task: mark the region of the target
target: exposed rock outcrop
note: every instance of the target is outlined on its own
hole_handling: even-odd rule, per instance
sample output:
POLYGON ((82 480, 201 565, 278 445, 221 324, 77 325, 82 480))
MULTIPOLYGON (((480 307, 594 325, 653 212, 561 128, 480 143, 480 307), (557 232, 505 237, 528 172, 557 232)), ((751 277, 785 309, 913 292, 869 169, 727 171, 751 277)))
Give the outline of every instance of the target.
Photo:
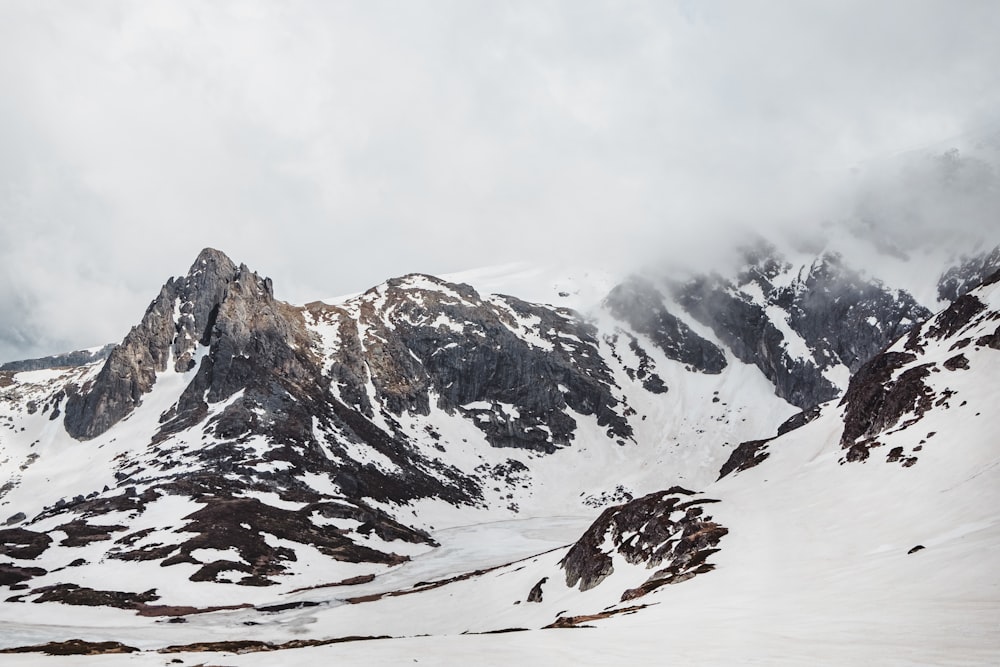
POLYGON ((879 282, 866 279, 846 267, 837 254, 823 254, 788 284, 783 286, 774 282, 779 275, 792 269, 772 248, 761 246, 747 251, 748 268, 733 281, 714 275, 700 277, 674 286, 675 295, 681 305, 700 321, 711 327, 716 334, 742 361, 756 365, 775 386, 778 395, 799 408, 808 408, 836 397, 840 389, 825 375, 828 370, 840 364, 853 372, 894 339, 928 317, 930 313, 904 291, 889 289, 879 282), (789 335, 797 336, 801 342, 798 346, 788 339, 789 335), (806 351, 805 355, 792 353, 798 347, 806 351))
POLYGON ((732 452, 721 468, 718 479, 725 477, 731 473, 747 470, 760 464, 770 456, 766 446, 773 438, 748 441, 739 444, 732 452))
POLYGON ((647 495, 624 504, 607 508, 559 562, 565 573, 567 586, 585 591, 598 585, 613 572, 616 554, 632 565, 643 565, 647 568, 659 568, 640 587, 623 591, 622 601, 643 595, 663 585, 684 581, 696 575, 710 571, 714 567, 706 561, 728 530, 706 515, 703 506, 717 501, 694 497, 695 493, 677 486, 667 490, 647 495))

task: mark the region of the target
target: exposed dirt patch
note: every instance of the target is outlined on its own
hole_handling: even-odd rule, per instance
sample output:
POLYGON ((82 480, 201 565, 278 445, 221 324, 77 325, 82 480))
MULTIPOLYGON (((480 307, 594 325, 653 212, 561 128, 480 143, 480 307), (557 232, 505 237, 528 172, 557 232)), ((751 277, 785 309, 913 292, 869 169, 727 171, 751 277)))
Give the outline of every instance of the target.
POLYGON ((183 645, 172 645, 157 651, 165 654, 191 652, 216 652, 247 653, 301 648, 327 645, 340 643, 386 639, 391 639, 389 635, 381 636, 353 636, 316 640, 293 640, 278 644, 267 642, 248 640, 237 640, 195 643, 183 645))
POLYGON ((91 642, 78 639, 72 639, 60 642, 50 642, 45 644, 4 649, 0 650, 1 654, 40 653, 55 656, 118 654, 138 652, 140 649, 112 641, 104 642, 91 642))
POLYGON ((96 541, 103 541, 111 539, 111 533, 127 530, 127 526, 117 525, 92 525, 80 520, 75 520, 59 526, 55 530, 61 530, 67 533, 67 537, 60 542, 61 546, 74 547, 82 547, 96 541))
POLYGON ((1000 326, 994 332, 994 333, 978 338, 975 344, 997 350, 1000 350, 1000 326))
POLYGON ((397 597, 426 591, 441 587, 455 582, 469 579, 475 577, 546 554, 556 551, 565 547, 556 547, 556 548, 507 563, 487 568, 477 570, 444 579, 427 582, 419 582, 411 588, 381 593, 372 594, 345 599, 344 601, 351 604, 358 604, 376 601, 385 597, 397 597))
POLYGON ((264 613, 276 613, 289 610, 320 606, 321 602, 309 601, 299 601, 280 604, 257 607, 255 609, 256 611, 264 613))
POLYGON ((315 547, 326 556, 346 562, 368 562, 393 565, 405 562, 408 558, 399 554, 382 552, 355 542, 341 530, 333 526, 319 526, 309 518, 314 514, 327 518, 349 518, 363 522, 356 531, 362 534, 374 533, 387 541, 401 539, 410 542, 434 542, 424 534, 405 527, 376 511, 357 506, 333 502, 313 503, 299 510, 290 510, 274 507, 253 498, 203 498, 204 507, 184 518, 189 522, 182 531, 197 534, 178 545, 159 545, 122 552, 114 557, 129 560, 145 560, 163 558, 162 565, 168 566, 180 563, 201 564, 200 568, 190 577, 192 581, 230 581, 241 585, 262 586, 274 584, 272 577, 286 571, 285 563, 297 559, 292 548, 269 545, 267 535, 315 547), (200 549, 234 550, 239 553, 239 559, 202 562, 191 554, 200 549))
POLYGON ((51 586, 47 586, 32 590, 30 594, 38 596, 32 601, 36 603, 51 602, 59 602, 64 604, 80 606, 105 606, 123 609, 135 609, 140 604, 160 599, 153 588, 143 593, 96 590, 72 584, 59 584, 51 586))
POLYGON ((0 530, 0 555, 21 559, 35 559, 48 548, 52 541, 49 535, 21 528, 9 528, 0 530))
POLYGON ((544 629, 563 628, 590 627, 582 624, 608 618, 618 615, 635 613, 640 610, 646 608, 651 605, 636 605, 628 607, 606 611, 594 614, 566 617, 559 616, 552 624, 546 625, 544 629))
POLYGON ((14 586, 35 577, 41 576, 47 574, 46 569, 35 567, 22 567, 12 563, 0 563, 0 586, 14 586))
POLYGON ((139 616, 150 617, 180 617, 190 615, 249 608, 254 606, 248 603, 224 606, 195 607, 191 606, 153 605, 139 603, 134 606, 139 616))
POLYGON ((330 587, 351 586, 369 583, 375 579, 375 574, 368 574, 350 578, 337 582, 327 583, 294 589, 288 592, 289 594, 324 588, 330 587))

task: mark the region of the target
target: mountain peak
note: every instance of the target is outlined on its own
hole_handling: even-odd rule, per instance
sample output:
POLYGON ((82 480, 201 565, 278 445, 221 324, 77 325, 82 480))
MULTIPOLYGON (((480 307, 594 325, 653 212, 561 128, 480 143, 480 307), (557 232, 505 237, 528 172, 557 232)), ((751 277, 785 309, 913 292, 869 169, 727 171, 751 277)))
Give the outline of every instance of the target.
POLYGON ((213 263, 220 264, 224 263, 233 264, 231 259, 223 251, 210 247, 204 247, 199 253, 191 269, 192 273, 198 266, 209 263, 213 263))
POLYGON ((213 248, 205 248, 199 254, 185 277, 168 279, 147 309, 142 319, 113 350, 96 378, 82 388, 69 387, 65 422, 67 430, 76 439, 90 439, 100 435, 126 416, 141 403, 142 396, 151 390, 158 374, 170 369, 180 373, 192 370, 196 364, 194 356, 198 346, 209 346, 221 305, 230 295, 253 296, 260 295, 269 300, 273 298, 270 280, 253 273, 244 265, 238 267, 225 253, 213 248), (244 284, 233 290, 242 277, 244 284))

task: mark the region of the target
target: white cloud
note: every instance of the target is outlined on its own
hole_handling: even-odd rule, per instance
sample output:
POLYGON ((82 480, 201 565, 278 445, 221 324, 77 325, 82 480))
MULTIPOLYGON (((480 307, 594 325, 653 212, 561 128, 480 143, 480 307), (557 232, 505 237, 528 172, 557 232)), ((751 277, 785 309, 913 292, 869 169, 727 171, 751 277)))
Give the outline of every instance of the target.
POLYGON ((389 276, 415 270, 442 272, 524 256, 632 261, 651 248, 688 248, 742 226, 818 219, 833 210, 855 166, 866 175, 889 156, 922 146, 940 152, 1000 130, 999 40, 994 39, 1000 8, 995 2, 597 2, 251 2, 148 1, 87 3, 26 0, 0 4, 0 276, 0 360, 120 339, 167 276, 183 272, 202 246, 216 246, 274 278, 279 295, 296 300, 358 290, 389 276))

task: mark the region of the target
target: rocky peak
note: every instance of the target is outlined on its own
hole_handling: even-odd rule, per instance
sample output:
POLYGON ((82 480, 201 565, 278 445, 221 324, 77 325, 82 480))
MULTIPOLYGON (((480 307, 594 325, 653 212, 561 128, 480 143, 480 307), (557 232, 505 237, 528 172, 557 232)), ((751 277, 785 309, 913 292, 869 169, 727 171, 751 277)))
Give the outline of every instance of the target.
POLYGON ((220 313, 225 310, 231 327, 246 333, 245 325, 236 324, 242 319, 245 323, 255 320, 250 314, 262 305, 274 303, 270 280, 253 273, 244 265, 238 267, 222 252, 207 247, 199 255, 186 276, 168 280, 146 311, 142 319, 111 352, 104 366, 95 379, 83 387, 69 387, 65 426, 71 436, 83 440, 97 437, 126 416, 141 403, 142 396, 151 390, 158 374, 168 371, 184 372, 194 369, 194 355, 199 346, 210 346, 220 313))
POLYGON ((321 317, 337 321, 339 345, 330 362, 330 376, 341 400, 370 416, 375 402, 385 408, 388 421, 406 413, 426 415, 435 407, 473 419, 493 446, 526 448, 549 452, 570 443, 577 424, 568 411, 597 416, 598 423, 622 441, 631 437, 631 428, 621 415, 611 372, 600 356, 596 329, 571 311, 533 304, 508 296, 482 297, 469 285, 449 283, 433 277, 416 274, 391 280, 339 308, 329 306, 321 317), (376 395, 370 396, 365 388, 370 383, 376 395))
POLYGON ((179 316, 176 323, 177 333, 173 347, 177 371, 187 370, 192 362, 190 354, 197 344, 207 345, 219 306, 226 295, 229 285, 234 279, 238 270, 234 263, 222 252, 211 248, 205 248, 199 255, 189 270, 187 276, 176 281, 174 286, 179 316))
POLYGON ((699 277, 674 287, 674 297, 694 318, 709 326, 740 360, 756 365, 775 385, 777 394, 803 410, 836 397, 842 388, 831 381, 829 370, 842 366, 853 372, 894 339, 931 315, 906 291, 890 289, 850 268, 837 253, 822 253, 797 270, 773 248, 761 244, 745 254, 748 265, 732 280, 716 274, 699 277))

